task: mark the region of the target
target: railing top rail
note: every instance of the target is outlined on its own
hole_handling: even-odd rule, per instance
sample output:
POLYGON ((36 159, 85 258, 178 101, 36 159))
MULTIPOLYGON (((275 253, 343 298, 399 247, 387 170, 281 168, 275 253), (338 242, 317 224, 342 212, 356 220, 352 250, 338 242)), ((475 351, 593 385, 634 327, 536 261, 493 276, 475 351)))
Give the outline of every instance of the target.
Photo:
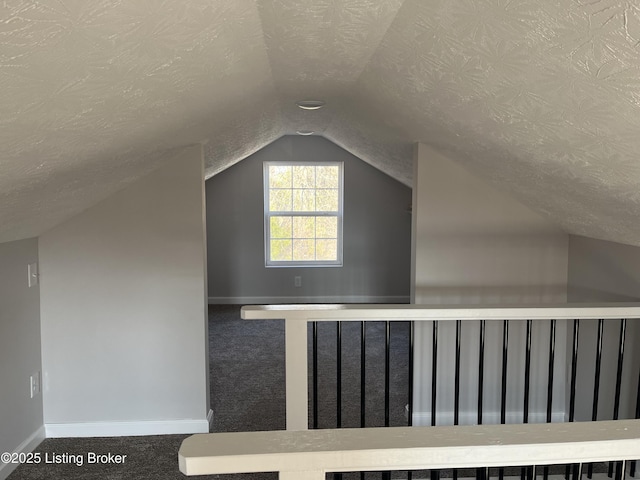
POLYGON ((609 303, 601 304, 579 303, 561 304, 517 305, 445 305, 387 304, 348 304, 268 305, 251 305, 242 307, 241 314, 243 319, 297 319, 311 321, 374 320, 403 321, 413 320, 418 321, 441 320, 501 320, 554 319, 601 319, 640 318, 640 303, 609 303))
POLYGON ((189 475, 308 470, 326 471, 365 471, 535 465, 561 464, 633 459, 640 458, 640 420, 624 420, 598 422, 439 427, 400 427, 298 431, 246 432, 195 435, 184 440, 179 452, 180 471, 189 475))

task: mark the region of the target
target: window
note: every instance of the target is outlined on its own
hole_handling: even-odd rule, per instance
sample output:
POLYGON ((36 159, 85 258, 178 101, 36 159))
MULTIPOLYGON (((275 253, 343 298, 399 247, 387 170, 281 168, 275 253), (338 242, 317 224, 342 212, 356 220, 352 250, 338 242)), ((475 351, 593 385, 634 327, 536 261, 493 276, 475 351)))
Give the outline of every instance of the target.
POLYGON ((342 266, 343 163, 330 162, 297 164, 278 162, 265 162, 264 167, 265 243, 266 265, 271 267, 282 266, 342 266))

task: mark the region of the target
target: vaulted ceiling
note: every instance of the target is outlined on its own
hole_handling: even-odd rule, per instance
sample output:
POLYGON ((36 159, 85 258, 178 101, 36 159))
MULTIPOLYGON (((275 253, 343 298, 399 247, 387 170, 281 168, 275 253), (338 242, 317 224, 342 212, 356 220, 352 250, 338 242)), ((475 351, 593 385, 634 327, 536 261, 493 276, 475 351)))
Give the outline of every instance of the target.
POLYGON ((92 205, 153 169, 176 149, 197 142, 205 144, 207 176, 214 175, 281 136, 309 129, 327 138, 404 183, 412 184, 412 145, 418 141, 431 145, 572 233, 640 245, 640 5, 632 1, 600 0, 309 0, 9 0, 0 7, 0 242, 35 236, 92 205), (327 105, 319 111, 302 111, 294 105, 300 99, 322 99, 327 105))

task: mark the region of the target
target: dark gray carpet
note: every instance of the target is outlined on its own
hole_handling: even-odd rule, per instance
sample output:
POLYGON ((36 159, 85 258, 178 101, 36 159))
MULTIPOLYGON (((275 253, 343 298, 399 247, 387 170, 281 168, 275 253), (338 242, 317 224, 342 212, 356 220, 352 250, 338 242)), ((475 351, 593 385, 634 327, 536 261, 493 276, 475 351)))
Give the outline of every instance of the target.
POLYGON ((51 457, 55 454, 67 454, 81 457, 86 461, 80 466, 74 463, 66 464, 56 464, 22 465, 9 476, 9 480, 82 479, 103 479, 114 480, 139 478, 144 479, 172 480, 185 478, 177 469, 177 452, 180 444, 187 435, 168 435, 161 436, 98 438, 46 439, 36 451, 51 457), (123 465, 87 465, 86 460, 89 452, 104 454, 110 453, 128 455, 123 465))
MULTIPOLYGON (((213 319, 210 323, 210 341, 212 409, 215 413, 213 431, 279 430, 285 428, 284 321, 240 321, 237 306, 211 306, 210 311, 213 319)), ((318 344, 319 428, 333 428, 337 427, 336 378, 336 359, 337 355, 336 324, 332 322, 319 322, 318 327, 318 344)), ((384 398, 385 324, 381 322, 368 322, 366 332, 366 426, 384 426, 384 398)), ((342 327, 342 427, 360 427, 360 322, 343 322, 342 327)), ((390 425, 406 425, 405 406, 408 400, 408 345, 409 327, 407 323, 395 323, 391 325, 390 425)), ((313 391, 310 384, 309 395, 310 426, 311 421, 313 391)), ((309 326, 309 347, 311 353, 312 334, 309 326)), ((309 379, 312 373, 311 359, 309 365, 309 379)))

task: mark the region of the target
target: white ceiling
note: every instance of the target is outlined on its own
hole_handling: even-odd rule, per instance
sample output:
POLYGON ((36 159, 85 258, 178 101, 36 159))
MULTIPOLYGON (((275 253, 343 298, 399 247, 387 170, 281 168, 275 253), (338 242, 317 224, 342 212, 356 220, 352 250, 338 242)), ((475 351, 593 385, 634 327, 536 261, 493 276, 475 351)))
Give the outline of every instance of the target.
POLYGON ((632 1, 598 0, 328 0, 8 0, 0 8, 0 242, 34 236, 85 209, 153 169, 177 148, 200 141, 205 145, 207 176, 217 173, 283 135, 306 129, 315 131, 410 186, 413 143, 426 142, 500 187, 572 233, 640 246, 640 4, 632 1), (309 98, 326 100, 326 108, 313 112, 299 110, 293 102, 309 98))

